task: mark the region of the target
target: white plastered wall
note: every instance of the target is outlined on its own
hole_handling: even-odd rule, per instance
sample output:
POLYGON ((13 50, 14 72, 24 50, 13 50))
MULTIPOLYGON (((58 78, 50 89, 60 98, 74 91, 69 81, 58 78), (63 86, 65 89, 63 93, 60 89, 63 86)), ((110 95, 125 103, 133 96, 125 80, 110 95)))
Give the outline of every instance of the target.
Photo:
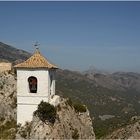
POLYGON ((37 70, 31 69, 17 69, 17 124, 20 123, 23 125, 24 125, 26 121, 31 121, 33 116, 33 112, 36 110, 38 105, 42 100, 48 102, 50 93, 49 92, 49 73, 47 69, 35 69, 37 70), (33 76, 37 78, 37 93, 29 93, 28 77, 33 76))
POLYGON ((35 69, 37 70, 29 69, 25 70, 19 69, 17 69, 17 95, 24 96, 31 96, 31 95, 32 94, 32 96, 46 96, 50 95, 48 94, 49 92, 49 87, 48 89, 49 84, 48 82, 49 78, 48 78, 49 76, 47 68, 46 70, 41 70, 35 69), (33 93, 29 93, 29 91, 28 78, 30 77, 33 76, 37 78, 37 93, 33 93))
POLYGON ((49 89, 51 93, 51 96, 55 95, 55 70, 51 70, 50 72, 49 70, 49 81, 50 89, 49 89), (52 77, 52 85, 51 82, 51 75, 52 77))

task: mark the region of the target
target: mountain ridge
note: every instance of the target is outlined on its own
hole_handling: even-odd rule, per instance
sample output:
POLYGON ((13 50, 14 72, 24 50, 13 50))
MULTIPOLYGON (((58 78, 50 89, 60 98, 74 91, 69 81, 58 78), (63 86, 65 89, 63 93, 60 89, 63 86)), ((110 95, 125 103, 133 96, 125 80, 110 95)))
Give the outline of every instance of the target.
POLYGON ((15 47, 8 45, 2 42, 0 42, 0 61, 6 61, 14 63, 17 63, 22 61, 25 60, 31 56, 31 54, 23 50, 15 48, 15 47))

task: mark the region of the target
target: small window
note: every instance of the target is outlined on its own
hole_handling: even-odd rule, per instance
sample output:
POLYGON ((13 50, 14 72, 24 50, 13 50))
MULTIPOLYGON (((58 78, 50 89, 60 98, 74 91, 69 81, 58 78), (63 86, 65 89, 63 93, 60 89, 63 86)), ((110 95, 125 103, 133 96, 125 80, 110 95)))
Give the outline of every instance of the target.
POLYGON ((29 92, 32 93, 37 93, 37 78, 32 76, 28 78, 29 88, 29 92))

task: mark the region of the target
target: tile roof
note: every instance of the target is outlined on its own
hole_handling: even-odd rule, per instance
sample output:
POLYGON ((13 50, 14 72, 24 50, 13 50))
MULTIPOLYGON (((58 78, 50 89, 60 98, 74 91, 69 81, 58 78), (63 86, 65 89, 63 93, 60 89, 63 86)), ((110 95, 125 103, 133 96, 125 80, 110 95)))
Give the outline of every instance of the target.
POLYGON ((45 68, 54 69, 52 68, 57 69, 57 66, 53 65, 54 64, 49 63, 47 59, 41 55, 38 49, 36 49, 35 53, 28 59, 25 61, 21 63, 14 66, 16 68, 45 68))

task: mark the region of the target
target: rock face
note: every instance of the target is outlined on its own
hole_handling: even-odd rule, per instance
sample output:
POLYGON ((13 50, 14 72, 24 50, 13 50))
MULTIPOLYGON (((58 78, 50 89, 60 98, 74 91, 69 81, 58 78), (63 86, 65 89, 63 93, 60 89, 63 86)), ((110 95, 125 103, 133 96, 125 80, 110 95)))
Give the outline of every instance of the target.
POLYGON ((76 113, 74 108, 68 104, 67 100, 65 99, 63 99, 60 104, 57 108, 57 118, 54 124, 50 124, 49 122, 44 123, 38 118, 34 116, 33 121, 30 123, 28 123, 24 126, 19 128, 19 130, 17 134, 17 138, 20 139, 70 139, 74 138, 83 139, 95 139, 95 135, 93 131, 92 123, 88 110, 84 113, 76 113))
POLYGON ((115 131, 111 134, 105 137, 105 139, 140 139, 140 116, 139 118, 130 124, 126 126, 115 131))
POLYGON ((8 118, 12 118, 12 119, 16 120, 16 79, 15 74, 11 72, 6 71, 1 73, 0 74, 0 117, 8 118))
POLYGON ((11 72, 7 71, 0 73, 0 139, 13 139, 15 138, 16 130, 16 81, 15 74, 11 72))

